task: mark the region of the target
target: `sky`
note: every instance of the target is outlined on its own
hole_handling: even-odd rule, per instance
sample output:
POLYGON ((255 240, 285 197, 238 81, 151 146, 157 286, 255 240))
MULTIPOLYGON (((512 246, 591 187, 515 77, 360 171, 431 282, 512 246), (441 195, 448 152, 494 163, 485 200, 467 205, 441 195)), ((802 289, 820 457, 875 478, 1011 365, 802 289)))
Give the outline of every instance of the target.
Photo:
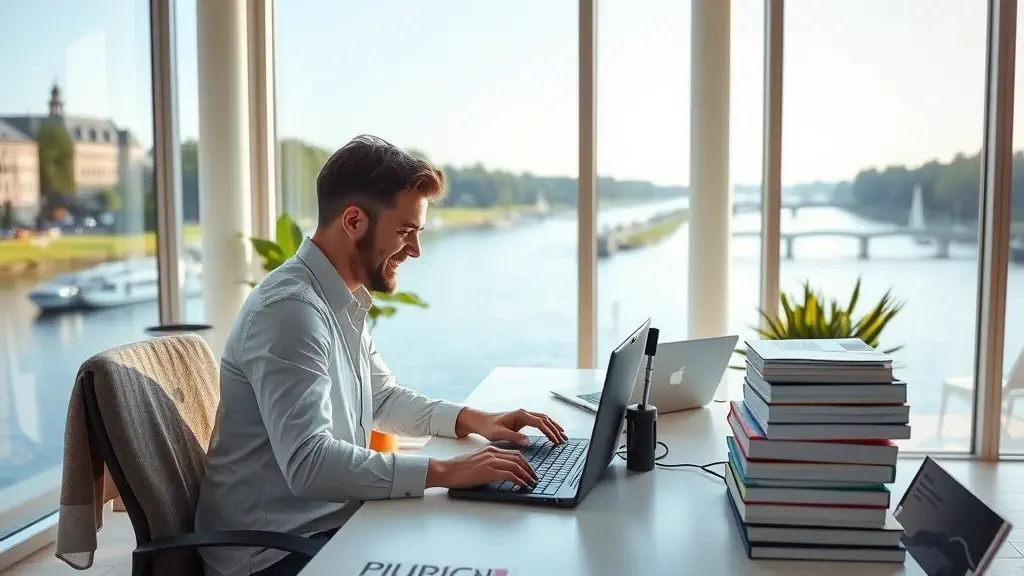
MULTIPOLYGON (((333 149, 360 133, 374 133, 404 147, 424 150, 434 161, 548 175, 577 175, 577 0, 374 0, 277 0, 276 51, 278 134, 333 149)), ((980 0, 786 0, 783 121, 783 184, 850 179, 862 168, 950 159, 956 152, 977 152, 982 140, 987 3, 980 0)), ((60 83, 68 114, 107 117, 133 131, 146 147, 153 142, 148 0, 0 0, 0 70, 4 70, 0 114, 45 113, 51 84, 60 83)), ((665 186, 689 183, 690 126, 690 2, 679 0, 598 0, 598 173, 616 178, 648 180, 665 186)), ((764 17, 762 0, 732 0, 730 130, 730 173, 736 185, 761 182, 764 17)), ((196 0, 177 0, 176 59, 182 137, 198 136, 196 0)), ((1016 148, 1024 146, 1024 112, 1015 121, 1016 148)), ((1015 100, 1024 103, 1024 88, 1015 100)))

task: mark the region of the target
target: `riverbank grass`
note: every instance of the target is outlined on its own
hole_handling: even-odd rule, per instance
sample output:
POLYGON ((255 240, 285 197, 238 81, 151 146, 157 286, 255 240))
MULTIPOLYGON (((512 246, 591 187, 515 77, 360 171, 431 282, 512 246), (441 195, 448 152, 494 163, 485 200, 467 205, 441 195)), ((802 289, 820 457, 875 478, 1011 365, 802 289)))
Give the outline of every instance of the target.
MULTIPOLYGON (((74 235, 51 237, 31 237, 0 241, 0 277, 31 275, 53 271, 71 270, 105 261, 116 260, 136 256, 152 256, 156 250, 156 234, 152 232, 131 235, 74 235)), ((503 206, 484 208, 434 208, 428 212, 430 219, 438 218, 441 230, 461 229, 485 226, 493 221, 534 211, 533 206, 503 206)), ((201 230, 198 224, 183 226, 183 236, 186 244, 199 244, 201 240, 201 230)))
POLYGON ((634 249, 652 245, 662 241, 674 233, 688 218, 688 211, 683 210, 670 215, 651 225, 625 235, 618 241, 618 248, 624 250, 634 249))

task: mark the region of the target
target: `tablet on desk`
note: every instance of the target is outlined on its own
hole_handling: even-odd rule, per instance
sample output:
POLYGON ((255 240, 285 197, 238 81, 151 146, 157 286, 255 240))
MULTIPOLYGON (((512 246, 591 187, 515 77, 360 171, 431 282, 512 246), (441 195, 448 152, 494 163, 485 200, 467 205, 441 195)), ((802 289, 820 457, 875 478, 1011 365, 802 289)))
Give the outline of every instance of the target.
POLYGON ((1011 531, 1012 525, 980 500, 950 475, 930 457, 926 458, 893 514, 905 530, 901 541, 914 559, 929 576, 964 576, 984 573, 1011 531))

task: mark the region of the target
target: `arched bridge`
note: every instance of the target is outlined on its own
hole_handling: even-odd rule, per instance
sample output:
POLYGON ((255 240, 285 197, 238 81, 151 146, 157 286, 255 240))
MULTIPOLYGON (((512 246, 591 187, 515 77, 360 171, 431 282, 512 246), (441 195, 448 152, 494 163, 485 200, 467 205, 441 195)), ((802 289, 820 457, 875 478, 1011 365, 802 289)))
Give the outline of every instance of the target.
MULTIPOLYGON (((844 209, 849 207, 853 204, 846 202, 828 199, 815 199, 787 200, 783 199, 782 210, 789 210, 795 217, 801 208, 823 208, 827 207, 844 209)), ((762 203, 759 201, 734 201, 732 205, 732 210, 733 214, 745 212, 759 212, 762 208, 762 203)))
MULTIPOLYGON (((904 237, 912 238, 922 244, 930 244, 935 246, 935 258, 949 258, 951 243, 975 243, 979 240, 977 231, 933 230, 891 229, 893 230, 864 231, 842 230, 814 230, 795 232, 781 232, 780 237, 785 259, 792 259, 794 254, 794 245, 798 239, 823 238, 852 238, 857 240, 859 247, 859 259, 870 259, 870 246, 871 240, 879 238, 904 237)), ((761 237, 761 230, 733 232, 733 237, 761 237)))

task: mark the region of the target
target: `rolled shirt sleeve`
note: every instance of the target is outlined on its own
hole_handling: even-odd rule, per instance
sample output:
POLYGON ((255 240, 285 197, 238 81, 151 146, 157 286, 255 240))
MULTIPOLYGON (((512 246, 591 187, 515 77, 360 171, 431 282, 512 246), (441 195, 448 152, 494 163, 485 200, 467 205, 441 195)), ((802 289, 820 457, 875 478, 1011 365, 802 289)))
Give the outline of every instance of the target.
POLYGON ((373 412, 374 426, 382 431, 407 436, 439 436, 454 438, 457 418, 464 405, 442 400, 436 400, 399 385, 376 348, 372 338, 368 332, 364 335, 364 344, 369 347, 370 378, 373 395, 373 412))
MULTIPOLYGON (((423 496, 429 458, 423 456, 379 453, 335 437, 330 376, 332 337, 325 310, 294 294, 266 303, 252 315, 239 349, 241 363, 252 386, 276 461, 291 491, 297 496, 337 502, 423 496)), ((382 394, 380 404, 392 406, 388 412, 397 414, 396 419, 408 429, 417 429, 414 414, 427 409, 428 403, 416 399, 396 400, 389 394, 382 394)), ((428 415, 423 417, 423 429, 436 428, 454 432, 453 408, 438 410, 439 417, 432 421, 428 415)), ((374 393, 374 406, 379 405, 374 393)))

